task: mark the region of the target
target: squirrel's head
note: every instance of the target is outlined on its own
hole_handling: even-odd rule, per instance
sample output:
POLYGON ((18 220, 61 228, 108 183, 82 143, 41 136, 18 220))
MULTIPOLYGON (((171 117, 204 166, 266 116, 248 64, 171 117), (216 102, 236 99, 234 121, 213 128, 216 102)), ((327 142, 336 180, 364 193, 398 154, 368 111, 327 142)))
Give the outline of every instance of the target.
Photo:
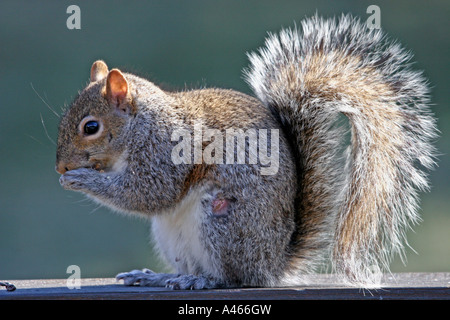
POLYGON ((128 83, 124 75, 117 68, 109 71, 107 65, 102 61, 96 61, 92 66, 90 76, 90 83, 77 97, 62 117, 59 126, 56 166, 56 171, 61 174, 71 170, 84 167, 99 170, 107 170, 111 169, 123 153, 125 149, 121 132, 128 121, 136 112, 128 83))

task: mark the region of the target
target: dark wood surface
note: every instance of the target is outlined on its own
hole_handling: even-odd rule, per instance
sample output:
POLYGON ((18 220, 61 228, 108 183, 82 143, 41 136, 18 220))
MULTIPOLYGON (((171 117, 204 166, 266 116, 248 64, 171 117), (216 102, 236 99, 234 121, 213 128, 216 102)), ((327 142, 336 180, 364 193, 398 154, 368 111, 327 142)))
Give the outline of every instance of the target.
POLYGON ((383 276, 382 289, 365 289, 349 287, 339 284, 332 275, 316 275, 308 277, 308 285, 280 288, 250 288, 203 290, 173 290, 166 288, 144 287, 135 286, 127 287, 111 278, 99 279, 81 279, 81 289, 68 289, 67 284, 67 279, 30 280, 6 280, 17 288, 13 291, 7 291, 4 287, 0 287, 0 299, 133 299, 172 300, 176 299, 187 300, 209 300, 213 299, 252 300, 332 299, 365 299, 369 300, 404 299, 450 299, 450 273, 402 273, 383 276))

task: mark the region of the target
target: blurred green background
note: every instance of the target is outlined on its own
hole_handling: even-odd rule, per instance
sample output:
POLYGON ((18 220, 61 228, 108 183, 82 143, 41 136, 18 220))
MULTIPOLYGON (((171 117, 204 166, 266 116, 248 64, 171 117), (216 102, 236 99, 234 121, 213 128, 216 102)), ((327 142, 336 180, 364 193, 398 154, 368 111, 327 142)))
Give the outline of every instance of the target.
POLYGON ((424 70, 432 86, 433 106, 442 135, 437 143, 440 153, 439 168, 431 174, 432 192, 422 195, 422 223, 408 233, 411 248, 407 250, 408 265, 404 267, 397 258, 392 266, 395 272, 417 272, 450 271, 450 108, 449 104, 450 44, 450 1, 263 1, 58 1, 0 1, 0 279, 67 278, 66 268, 73 264, 80 266, 82 277, 111 277, 122 271, 147 267, 161 272, 165 266, 157 260, 150 244, 149 222, 115 214, 93 203, 80 194, 63 190, 58 183, 59 175, 54 171, 55 147, 49 139, 56 140, 58 119, 46 105, 60 111, 88 81, 90 66, 97 59, 104 59, 110 67, 117 67, 137 73, 169 89, 195 88, 203 85, 230 88, 251 93, 242 76, 242 70, 247 64, 246 52, 254 50, 261 46, 268 31, 275 32, 317 12, 328 17, 348 12, 367 20, 366 8, 373 3, 381 7, 381 25, 389 34, 415 53, 416 68, 424 70), (81 8, 81 30, 68 30, 66 8, 75 3, 81 8))

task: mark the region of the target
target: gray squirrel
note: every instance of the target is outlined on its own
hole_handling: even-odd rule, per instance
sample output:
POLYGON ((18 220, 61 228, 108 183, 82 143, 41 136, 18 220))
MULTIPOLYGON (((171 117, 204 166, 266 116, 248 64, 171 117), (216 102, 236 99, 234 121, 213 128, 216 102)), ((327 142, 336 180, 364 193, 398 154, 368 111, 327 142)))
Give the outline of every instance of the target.
POLYGON ((437 136, 434 116, 430 113, 427 82, 421 73, 410 68, 411 54, 389 39, 379 30, 370 30, 357 19, 345 14, 338 19, 324 19, 316 16, 303 20, 300 28, 282 30, 278 35, 270 35, 259 52, 249 54, 250 65, 244 75, 257 98, 235 91, 216 88, 169 92, 144 79, 117 69, 110 70, 102 60, 96 61, 91 68, 90 83, 77 96, 61 118, 57 146, 56 171, 61 174, 60 183, 67 190, 80 191, 116 211, 150 217, 157 249, 175 271, 171 274, 158 274, 147 269, 121 273, 117 276, 125 285, 166 286, 175 289, 200 289, 251 286, 270 287, 301 283, 304 277, 329 262, 333 270, 345 283, 366 287, 379 287, 379 273, 388 270, 393 254, 403 256, 406 230, 418 220, 418 193, 429 189, 425 171, 435 166, 433 141, 437 136), (246 163, 225 163, 224 159, 237 159, 239 148, 219 148, 219 138, 215 137, 217 148, 207 148, 211 138, 191 140, 196 125, 222 134, 233 127, 247 134, 241 154, 245 155, 246 163), (262 174, 263 161, 248 161, 256 152, 258 156, 265 143, 276 144, 277 168, 272 174, 262 174), (180 146, 181 138, 174 139, 174 132, 187 132, 186 143, 198 143, 201 149, 195 162, 187 149, 176 154, 186 161, 174 161, 174 149, 180 146), (336 125, 342 114, 349 120, 351 140, 345 152, 339 152, 345 145, 346 130, 336 125), (259 135, 257 149, 253 150, 249 132, 271 132, 270 136, 259 135), (207 153, 217 161, 203 161, 207 153))

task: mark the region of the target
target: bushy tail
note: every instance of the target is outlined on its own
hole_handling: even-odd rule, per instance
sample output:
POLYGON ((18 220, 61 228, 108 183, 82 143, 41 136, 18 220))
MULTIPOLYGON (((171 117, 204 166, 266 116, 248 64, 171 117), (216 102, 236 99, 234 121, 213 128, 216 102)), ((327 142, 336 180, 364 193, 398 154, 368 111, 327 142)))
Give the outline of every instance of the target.
POLYGON ((278 116, 293 137, 299 162, 299 228, 295 240, 295 264, 314 265, 318 254, 329 247, 334 271, 353 283, 366 286, 377 285, 374 275, 387 269, 393 254, 398 253, 403 257, 406 230, 419 220, 417 213, 419 191, 427 190, 428 184, 424 170, 434 167, 432 139, 436 137, 435 121, 428 109, 429 100, 427 84, 420 72, 414 71, 408 66, 411 55, 394 42, 387 40, 380 30, 371 30, 352 16, 343 16, 337 21, 333 19, 327 20, 315 16, 302 22, 301 30, 284 30, 278 35, 270 35, 260 52, 249 54, 250 66, 246 73, 247 80, 259 99, 278 116), (345 168, 338 168, 337 151, 345 136, 334 126, 340 113, 349 119, 351 131, 351 144, 345 168))

